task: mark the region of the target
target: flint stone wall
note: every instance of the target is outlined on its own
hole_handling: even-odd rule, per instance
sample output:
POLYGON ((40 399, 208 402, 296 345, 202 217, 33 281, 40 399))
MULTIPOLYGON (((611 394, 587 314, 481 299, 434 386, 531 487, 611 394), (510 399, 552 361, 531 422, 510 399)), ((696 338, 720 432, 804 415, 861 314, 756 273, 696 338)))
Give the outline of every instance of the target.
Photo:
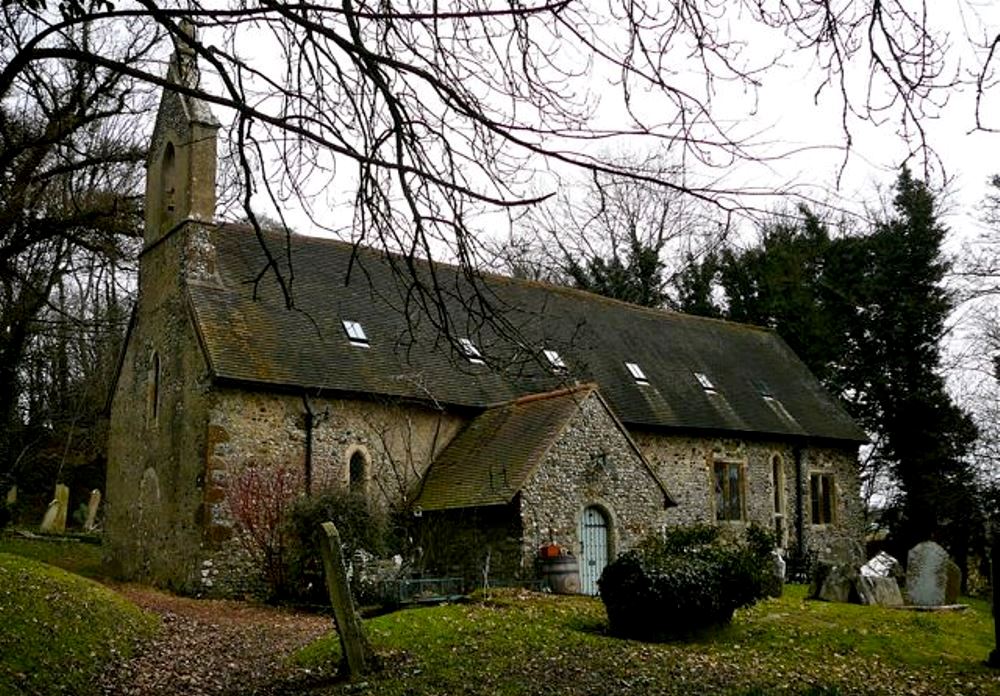
MULTIPOLYGON (((231 482, 251 467, 270 469, 285 467, 304 481, 306 440, 305 409, 301 396, 224 389, 214 391, 208 415, 204 503, 205 530, 202 561, 194 581, 202 594, 220 595, 231 594, 233 588, 243 589, 230 575, 245 576, 248 565, 245 552, 235 537, 236 530, 226 495, 231 482)), ((465 420, 461 417, 425 408, 355 400, 315 398, 308 402, 314 415, 312 433, 311 490, 314 495, 327 490, 347 490, 350 483, 350 460, 358 452, 367 463, 365 489, 372 500, 384 507, 408 497, 433 458, 452 439, 465 420)))
POLYGON ((657 532, 664 524, 664 495, 642 460, 597 397, 592 395, 585 400, 511 504, 472 509, 424 513, 423 528, 428 574, 461 575, 471 583, 482 582, 482 574, 488 554, 492 578, 506 580, 536 578, 538 549, 544 544, 555 543, 579 558, 581 549, 579 524, 584 510, 591 505, 599 507, 609 520, 609 558, 630 548, 645 535, 657 532), (606 454, 606 467, 596 465, 593 455, 606 454))
POLYGON ((744 464, 744 522, 719 522, 724 525, 741 527, 748 522, 755 522, 767 529, 774 530, 774 487, 772 483, 772 462, 775 455, 779 457, 783 480, 779 482, 783 504, 786 548, 794 548, 796 544, 796 507, 798 499, 802 500, 804 546, 816 552, 842 538, 861 542, 864 526, 860 498, 856 447, 809 446, 798 450, 801 469, 801 492, 796 491, 796 449, 791 444, 775 440, 759 440, 665 435, 648 431, 635 431, 631 434, 679 505, 667 511, 666 521, 670 526, 697 523, 716 524, 714 485, 714 461, 736 461, 744 464), (829 473, 835 475, 835 524, 819 525, 811 524, 810 473, 829 473))
POLYGON ((664 495, 652 474, 596 396, 590 395, 547 453, 543 461, 524 487, 521 496, 521 515, 524 529, 523 554, 525 566, 532 563, 539 547, 547 543, 556 543, 579 557, 581 548, 579 525, 584 509, 593 505, 601 509, 609 519, 609 559, 628 549, 644 536, 660 530, 666 522, 664 495), (592 457, 602 453, 607 455, 607 466, 596 466, 592 457))

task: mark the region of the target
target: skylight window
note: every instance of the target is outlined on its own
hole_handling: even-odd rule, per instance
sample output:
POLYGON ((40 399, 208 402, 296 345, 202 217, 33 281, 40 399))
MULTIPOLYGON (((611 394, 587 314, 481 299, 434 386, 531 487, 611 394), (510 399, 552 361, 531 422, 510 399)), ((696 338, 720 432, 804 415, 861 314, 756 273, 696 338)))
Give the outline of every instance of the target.
POLYGON ((695 372, 694 375, 697 380, 704 390, 710 392, 715 392, 716 388, 715 386, 706 374, 699 372, 695 372))
POLYGON ((484 364, 484 361, 480 352, 478 349, 469 338, 459 338, 458 340, 461 349, 466 358, 473 364, 484 364))
POLYGON ((638 364, 633 362, 626 362, 625 365, 632 377, 635 379, 636 383, 643 385, 649 384, 648 379, 644 372, 638 364))
POLYGON ((559 370, 563 370, 567 369, 567 365, 557 351, 549 349, 544 349, 543 353, 553 368, 559 370))
POLYGON ((359 322, 351 320, 343 320, 342 324, 351 344, 356 346, 365 347, 369 347, 370 343, 368 338, 359 322))

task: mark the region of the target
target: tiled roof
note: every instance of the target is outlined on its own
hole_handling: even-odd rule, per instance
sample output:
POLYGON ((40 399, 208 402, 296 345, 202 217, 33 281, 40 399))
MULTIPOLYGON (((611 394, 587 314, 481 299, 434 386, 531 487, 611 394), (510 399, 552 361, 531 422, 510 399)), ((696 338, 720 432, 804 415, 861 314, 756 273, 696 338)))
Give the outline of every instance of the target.
MULTIPOLYGON (((426 474, 414 502, 417 507, 427 510, 488 506, 509 503, 522 488, 587 398, 600 398, 593 383, 529 396, 486 410, 474 419, 455 437, 435 460, 426 474)), ((634 453, 656 481, 664 495, 664 506, 675 504, 663 484, 657 478, 639 450, 633 447, 634 453)), ((622 430, 622 436, 628 438, 628 433, 622 430)))
MULTIPOLYGON (((292 287, 295 309, 289 309, 270 274, 262 275, 264 256, 252 232, 232 225, 212 228, 220 284, 190 284, 189 289, 193 313, 214 375, 221 379, 285 387, 418 399, 476 409, 579 382, 595 382, 620 420, 633 428, 709 431, 803 437, 862 442, 866 437, 775 332, 750 326, 639 307, 568 288, 495 276, 485 277, 486 301, 491 305, 485 312, 469 311, 470 284, 451 266, 435 265, 439 285, 446 294, 453 341, 446 340, 422 312, 406 304, 408 287, 381 253, 330 240, 295 235, 291 237, 292 287), (358 321, 369 341, 367 348, 350 344, 342 320, 358 321), (467 336, 486 358, 486 364, 472 364, 454 345, 467 336), (543 349, 556 349, 569 368, 555 371, 542 354, 543 349), (637 384, 624 363, 639 364, 649 384, 637 384), (715 389, 706 391, 694 373, 707 375, 715 389), (476 318, 489 313, 504 318, 501 323, 476 318)), ((285 255, 284 237, 268 237, 279 259, 285 255)))
POLYGON ((453 439, 428 470, 414 504, 427 510, 507 504, 523 486, 533 470, 579 408, 582 401, 594 392, 593 384, 582 388, 561 390, 553 393, 528 397, 485 410, 453 439))

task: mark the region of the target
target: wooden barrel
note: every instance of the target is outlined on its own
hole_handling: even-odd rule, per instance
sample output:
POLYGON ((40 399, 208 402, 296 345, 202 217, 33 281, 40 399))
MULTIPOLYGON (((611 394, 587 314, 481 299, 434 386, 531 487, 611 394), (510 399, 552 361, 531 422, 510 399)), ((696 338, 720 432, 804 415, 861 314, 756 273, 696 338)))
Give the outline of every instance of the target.
POLYGON ((566 555, 541 560, 541 572, 543 578, 553 593, 562 594, 580 594, 581 586, 578 561, 574 556, 566 555))

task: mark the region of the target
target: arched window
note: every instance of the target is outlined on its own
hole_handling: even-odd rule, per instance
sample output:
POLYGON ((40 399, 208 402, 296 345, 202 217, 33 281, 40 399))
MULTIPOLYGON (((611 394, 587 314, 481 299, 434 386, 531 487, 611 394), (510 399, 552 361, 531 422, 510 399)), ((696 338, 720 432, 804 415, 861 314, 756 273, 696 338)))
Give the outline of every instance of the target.
POLYGON ((176 157, 174 145, 168 141, 164 150, 161 171, 161 177, 162 191, 161 191, 164 220, 172 220, 176 209, 176 157))
POLYGON ((152 354, 147 377, 147 416, 150 423, 155 422, 158 416, 159 398, 161 374, 161 368, 160 359, 158 353, 154 351, 152 354))
POLYGON ((772 459, 772 478, 773 500, 774 528, 776 544, 780 547, 784 547, 786 542, 785 507, 785 483, 783 462, 780 456, 774 455, 772 459))
POLYGON ((368 468, 368 463, 364 455, 361 451, 355 451, 352 455, 349 461, 349 490, 353 493, 365 493, 367 488, 368 468))

